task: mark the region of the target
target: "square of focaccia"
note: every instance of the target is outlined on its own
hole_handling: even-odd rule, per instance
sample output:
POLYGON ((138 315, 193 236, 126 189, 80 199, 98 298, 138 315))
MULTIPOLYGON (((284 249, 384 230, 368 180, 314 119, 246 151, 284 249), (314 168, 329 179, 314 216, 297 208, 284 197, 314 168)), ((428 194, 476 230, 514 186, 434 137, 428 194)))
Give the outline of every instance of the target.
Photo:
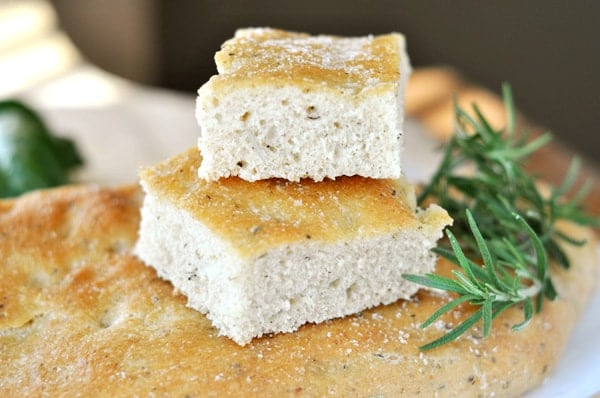
POLYGON ((141 172, 141 184, 146 194, 141 211, 141 226, 135 252, 145 263, 155 268, 159 276, 172 282, 175 288, 187 296, 189 306, 206 314, 220 333, 243 345, 264 334, 278 332, 291 332, 308 322, 318 322, 355 313, 380 304, 387 304, 414 294, 419 287, 402 278, 402 273, 427 273, 434 269, 435 257, 430 250, 442 235, 442 228, 451 222, 447 212, 434 204, 424 211, 416 208, 413 188, 399 180, 344 177, 317 183, 307 178, 297 183, 281 179, 263 180, 251 183, 236 177, 225 178, 212 182, 197 178, 196 169, 202 158, 195 148, 141 172))
POLYGON ((265 28, 239 29, 233 38, 225 42, 215 57, 218 73, 199 89, 196 108, 196 116, 201 129, 198 145, 204 159, 198 171, 201 178, 211 180, 234 175, 249 181, 275 177, 296 181, 302 178, 317 180, 356 175, 377 178, 400 178, 403 143, 403 108, 404 88, 411 70, 402 34, 356 37, 318 36, 265 28))

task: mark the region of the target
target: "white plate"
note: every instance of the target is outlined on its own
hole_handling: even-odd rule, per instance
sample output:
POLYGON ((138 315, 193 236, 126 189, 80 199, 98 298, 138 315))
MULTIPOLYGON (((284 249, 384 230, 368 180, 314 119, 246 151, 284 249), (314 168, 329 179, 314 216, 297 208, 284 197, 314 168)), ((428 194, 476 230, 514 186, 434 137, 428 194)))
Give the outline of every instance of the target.
MULTIPOLYGON (((163 91, 136 87, 128 83, 107 76, 99 71, 87 68, 78 75, 51 84, 28 94, 27 98, 42 112, 53 129, 74 138, 86 159, 86 166, 78 176, 78 180, 111 185, 136 182, 139 167, 156 163, 195 145, 199 134, 199 129, 194 118, 194 97, 163 91), (109 90, 104 89, 105 101, 99 101, 90 94, 89 90, 98 89, 94 85, 86 87, 91 76, 106 83, 109 90), (87 97, 80 98, 81 93, 86 93, 87 97)), ((600 327, 600 292, 598 290, 578 323, 564 354, 555 369, 541 386, 528 394, 527 398, 556 397, 588 397, 600 392, 600 346, 598 339, 600 327)), ((406 120, 405 160, 404 169, 408 179, 414 181, 424 181, 432 174, 439 159, 438 144, 425 132, 423 127, 415 120, 406 120)))

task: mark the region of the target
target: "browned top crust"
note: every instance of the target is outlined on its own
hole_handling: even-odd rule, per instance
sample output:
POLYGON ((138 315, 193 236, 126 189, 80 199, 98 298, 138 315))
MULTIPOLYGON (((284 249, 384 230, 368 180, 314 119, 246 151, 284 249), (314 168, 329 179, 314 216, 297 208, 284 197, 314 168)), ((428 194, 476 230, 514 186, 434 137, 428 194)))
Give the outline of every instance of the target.
POLYGON ((249 28, 238 30, 233 38, 223 43, 221 50, 214 55, 219 74, 211 79, 214 88, 223 88, 245 84, 259 85, 264 83, 281 84, 291 84, 306 88, 335 89, 349 89, 355 91, 387 89, 399 86, 400 73, 409 73, 409 71, 401 71, 400 58, 406 56, 404 52, 404 37, 397 33, 376 36, 348 37, 328 36, 324 35, 312 36, 307 34, 267 28, 249 28))
POLYGON ((567 249, 574 262, 571 270, 554 273, 561 299, 548 304, 522 332, 511 332, 510 326, 522 320, 518 308, 498 317, 490 338, 483 340, 476 329, 456 342, 422 355, 417 348, 469 314, 467 306, 422 332, 417 326, 447 298, 421 292, 413 302, 402 301, 338 320, 302 327, 298 332, 257 339, 243 348, 217 333, 203 315, 185 307, 185 297, 174 294, 171 285, 159 279, 154 272, 130 254, 138 229, 141 192, 135 187, 108 189, 93 187, 69 187, 30 194, 16 200, 0 201, 0 396, 227 396, 380 396, 516 396, 541 382, 548 375, 594 286, 597 269, 593 236, 589 230, 568 226, 575 235, 591 240, 584 247, 567 249))
POLYGON ((357 176, 328 179, 318 183, 308 178, 296 183, 281 179, 269 179, 249 182, 236 177, 224 178, 210 183, 197 177, 197 166, 202 162, 198 148, 192 148, 157 165, 144 169, 141 173, 142 186, 158 198, 164 200, 191 214, 242 256, 252 256, 284 244, 302 243, 309 239, 325 242, 367 238, 402 229, 410 230, 422 228, 438 231, 452 222, 447 212, 437 206, 433 206, 425 212, 417 212, 414 195, 411 187, 399 180, 366 178, 357 176))

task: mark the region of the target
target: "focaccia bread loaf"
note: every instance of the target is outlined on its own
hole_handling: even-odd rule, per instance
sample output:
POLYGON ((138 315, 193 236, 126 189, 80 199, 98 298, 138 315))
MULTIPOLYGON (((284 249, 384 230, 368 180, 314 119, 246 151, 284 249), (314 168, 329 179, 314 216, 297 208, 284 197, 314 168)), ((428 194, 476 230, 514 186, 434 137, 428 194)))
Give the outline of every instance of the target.
POLYGON ((452 222, 446 211, 434 204, 423 210, 417 208, 413 187, 401 180, 344 177, 318 183, 306 179, 296 183, 280 179, 273 179, 250 182, 233 177, 211 182, 197 178, 196 170, 202 158, 196 147, 143 171, 140 177, 146 195, 142 209, 142 219, 136 251, 139 257, 188 297, 188 305, 204 313, 222 333, 243 346, 255 337, 274 332, 291 332, 307 322, 318 322, 355 313, 374 306, 410 298, 420 287, 402 278, 403 273, 424 274, 434 270, 436 260, 431 250, 442 236, 442 229, 452 222))
POLYGON ((198 90, 196 114, 201 130, 198 146, 204 158, 199 170, 200 178, 214 180, 232 175, 250 181, 275 177, 295 181, 306 177, 316 181, 346 175, 358 175, 376 178, 399 178, 401 174, 401 157, 403 137, 404 90, 410 71, 404 37, 396 32, 388 35, 356 37, 318 36, 266 28, 239 29, 233 38, 225 42, 215 58, 219 74, 214 76, 198 90))
POLYGON ((139 225, 139 210, 143 195, 137 187, 106 189, 94 187, 66 187, 27 195, 15 200, 0 200, 0 396, 82 396, 87 397, 154 396, 196 397, 211 396, 358 396, 411 397, 417 396, 515 397, 539 384, 552 370, 577 319, 589 297, 597 277, 596 248, 592 231, 567 225, 570 235, 588 239, 588 245, 566 248, 573 261, 571 270, 555 269, 554 280, 561 298, 545 303, 543 312, 535 316, 528 328, 514 333, 510 326, 523 320, 518 308, 503 313, 496 320, 489 339, 480 339, 480 329, 472 330, 457 341, 422 354, 417 347, 441 335, 448 325, 455 324, 470 314, 467 306, 423 331, 418 326, 449 298, 422 291, 411 301, 403 300, 340 319, 301 327, 297 332, 259 338, 243 347, 218 334, 204 315, 187 307, 186 299, 131 253, 139 225))

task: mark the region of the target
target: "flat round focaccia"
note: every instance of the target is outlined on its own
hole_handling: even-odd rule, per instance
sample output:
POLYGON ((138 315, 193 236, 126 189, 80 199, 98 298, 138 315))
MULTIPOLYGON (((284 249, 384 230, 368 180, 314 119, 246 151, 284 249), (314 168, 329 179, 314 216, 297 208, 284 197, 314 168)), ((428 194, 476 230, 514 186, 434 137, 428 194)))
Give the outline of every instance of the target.
MULTIPOLYGON (((217 334, 203 315, 185 306, 186 299, 130 253, 137 237, 142 192, 136 186, 111 189, 87 186, 62 188, 29 194, 15 200, 0 201, 0 396, 327 396, 516 396, 536 386, 548 375, 561 353, 574 324, 592 292, 597 276, 596 248, 591 230, 565 225, 573 235, 588 239, 587 246, 566 248, 574 263, 569 271, 555 270, 555 283, 561 298, 544 304, 544 309, 523 331, 513 332, 510 327, 523 319, 518 307, 506 312, 496 319, 490 337, 482 340, 476 327, 454 342, 422 354, 417 347, 437 337, 469 315, 471 309, 463 307, 423 331, 418 326, 449 297, 422 292, 412 300, 379 307, 345 318, 302 327, 298 332, 260 338, 243 347, 217 334)), ((441 270, 451 265, 441 262, 441 270)))

